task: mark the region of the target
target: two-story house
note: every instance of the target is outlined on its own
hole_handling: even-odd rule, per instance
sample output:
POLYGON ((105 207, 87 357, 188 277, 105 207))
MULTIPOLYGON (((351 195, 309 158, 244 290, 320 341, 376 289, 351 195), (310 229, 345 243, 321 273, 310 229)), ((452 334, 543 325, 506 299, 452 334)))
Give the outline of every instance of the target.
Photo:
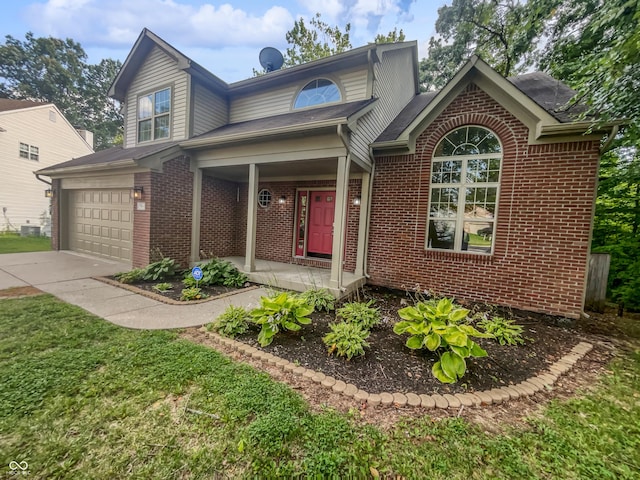
POLYGON ((50 222, 50 199, 45 197, 45 192, 49 187, 35 178, 33 172, 62 162, 74 157, 80 157, 93 153, 91 132, 76 130, 53 104, 31 101, 0 98, 0 206, 2 210, 0 218, 0 231, 21 231, 22 227, 35 227, 42 234, 48 233, 50 222))
POLYGON ((506 80, 474 56, 441 91, 419 95, 416 42, 372 45, 228 85, 146 29, 142 31, 109 93, 125 105, 125 145, 40 170, 54 180, 54 248, 81 251, 146 265, 156 251, 187 266, 203 258, 228 257, 256 281, 301 289, 316 281, 339 296, 367 282, 395 288, 415 288, 537 311, 577 317, 581 312, 585 285, 601 132, 588 132, 589 122, 580 122, 562 108, 574 93, 568 87, 540 72, 506 80))

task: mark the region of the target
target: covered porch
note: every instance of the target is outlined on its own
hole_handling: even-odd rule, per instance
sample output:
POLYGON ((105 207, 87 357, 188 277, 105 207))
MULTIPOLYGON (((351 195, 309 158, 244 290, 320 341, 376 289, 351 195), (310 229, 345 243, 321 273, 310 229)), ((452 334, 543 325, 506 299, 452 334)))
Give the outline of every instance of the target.
POLYGON ((325 288, 337 298, 346 296, 363 286, 366 282, 366 278, 349 272, 342 272, 342 286, 338 288, 333 287, 331 283, 331 271, 327 269, 291 264, 259 259, 255 259, 255 270, 246 272, 245 265, 245 257, 234 256, 223 258, 234 264, 238 269, 246 274, 251 282, 262 284, 275 288, 301 292, 311 288, 325 288))

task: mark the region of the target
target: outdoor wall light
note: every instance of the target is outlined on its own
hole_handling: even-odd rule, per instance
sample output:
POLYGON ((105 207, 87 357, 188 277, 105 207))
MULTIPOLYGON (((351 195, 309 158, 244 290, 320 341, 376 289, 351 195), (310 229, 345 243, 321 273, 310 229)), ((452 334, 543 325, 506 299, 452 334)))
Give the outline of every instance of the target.
POLYGON ((278 203, 281 204, 285 204, 286 202, 286 196, 283 195, 279 198, 278 203))
POLYGON ((46 189, 45 192, 45 197, 48 198, 52 198, 53 196, 53 190, 51 189, 46 189))
POLYGON ((355 206, 359 206, 361 203, 361 197, 359 196, 355 196, 353 200, 353 205, 355 206))
POLYGON ((132 190, 132 195, 134 200, 141 200, 143 196, 143 187, 141 186, 134 186, 132 190))

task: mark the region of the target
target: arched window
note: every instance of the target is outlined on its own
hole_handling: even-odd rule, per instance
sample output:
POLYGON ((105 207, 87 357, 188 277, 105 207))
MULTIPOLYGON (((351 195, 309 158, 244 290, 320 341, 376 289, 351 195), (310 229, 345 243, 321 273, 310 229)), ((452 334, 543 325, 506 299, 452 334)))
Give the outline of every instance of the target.
POLYGON ((495 222, 502 158, 502 149, 499 140, 495 134, 485 128, 476 126, 464 126, 451 131, 440 141, 435 150, 431 170, 427 248, 490 254, 493 250, 495 231, 495 222))
POLYGON ((336 84, 326 79, 317 79, 310 82, 299 92, 294 104, 294 109, 303 108, 328 103, 339 102, 341 99, 340 91, 336 84))

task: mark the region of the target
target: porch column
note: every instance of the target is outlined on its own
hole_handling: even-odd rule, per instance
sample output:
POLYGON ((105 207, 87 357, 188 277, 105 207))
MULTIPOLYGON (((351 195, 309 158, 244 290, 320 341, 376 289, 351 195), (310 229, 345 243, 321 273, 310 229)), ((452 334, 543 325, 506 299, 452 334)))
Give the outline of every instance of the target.
POLYGON ((202 190, 202 169, 194 166, 192 169, 193 175, 192 214, 191 237, 191 244, 190 261, 192 264, 198 262, 200 259, 200 230, 201 212, 202 190))
POLYGON ((349 174, 350 162, 350 155, 338 157, 338 163, 336 185, 335 214, 334 219, 330 284, 331 288, 340 288, 342 285, 342 278, 344 254, 344 247, 346 227, 349 174))
POLYGON ((255 271, 256 227, 257 229, 257 201, 259 181, 259 167, 255 164, 249 164, 248 202, 246 241, 245 263, 244 270, 250 272, 255 271))
POLYGON ((368 216, 369 210, 370 173, 364 172, 362 176, 361 192, 360 197, 360 204, 358 236, 357 247, 356 267, 354 272, 356 276, 364 276, 365 270, 364 260, 367 247, 366 242, 366 233, 368 226, 369 220, 368 216))

